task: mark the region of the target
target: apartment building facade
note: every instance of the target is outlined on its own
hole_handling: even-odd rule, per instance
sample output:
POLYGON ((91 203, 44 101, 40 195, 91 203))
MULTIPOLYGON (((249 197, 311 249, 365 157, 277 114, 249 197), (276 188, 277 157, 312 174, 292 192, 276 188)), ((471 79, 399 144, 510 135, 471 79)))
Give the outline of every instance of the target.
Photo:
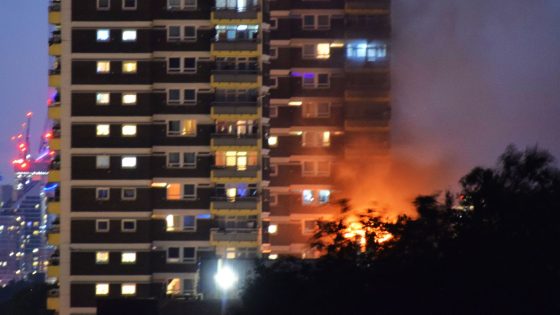
POLYGON ((388 29, 372 31, 367 27, 388 23, 388 6, 384 1, 228 0, 54 0, 49 7, 49 21, 54 29, 48 44, 53 66, 49 72, 49 85, 55 90, 49 103, 49 116, 53 123, 53 136, 49 144, 55 155, 49 174, 49 182, 59 184, 47 207, 50 215, 57 216, 60 228, 50 233, 47 240, 58 248, 48 267, 48 280, 56 286, 49 294, 46 307, 60 314, 95 314, 97 299, 111 298, 213 297, 212 286, 202 280, 201 261, 216 259, 237 260, 284 255, 313 256, 306 244, 315 219, 332 213, 327 204, 334 199, 336 163, 361 156, 351 148, 371 147, 374 154, 386 151, 388 114, 388 29))

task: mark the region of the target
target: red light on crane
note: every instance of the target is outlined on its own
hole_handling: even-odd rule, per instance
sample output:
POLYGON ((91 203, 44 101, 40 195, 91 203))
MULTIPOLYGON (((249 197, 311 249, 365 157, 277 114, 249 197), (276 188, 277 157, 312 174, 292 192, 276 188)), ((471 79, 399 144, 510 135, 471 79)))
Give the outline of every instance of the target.
POLYGON ((31 117, 33 113, 32 112, 28 112, 26 115, 27 118, 31 117))

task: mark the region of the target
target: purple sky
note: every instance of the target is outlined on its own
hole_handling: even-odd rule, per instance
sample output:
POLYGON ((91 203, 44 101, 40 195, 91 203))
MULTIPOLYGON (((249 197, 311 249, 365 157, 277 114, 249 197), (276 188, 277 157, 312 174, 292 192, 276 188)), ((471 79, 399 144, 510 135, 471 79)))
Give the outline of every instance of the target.
MULTIPOLYGON (((470 168, 479 164, 491 165, 509 142, 523 147, 537 143, 560 157, 560 22, 560 0, 393 0, 394 39, 393 48, 393 131, 395 152, 401 157, 415 159, 418 163, 452 165, 452 170, 446 176, 450 186, 470 168)), ((0 25, 5 32, 0 32, 0 84, 3 96, 2 113, 0 117, 0 171, 6 181, 10 182, 11 176, 9 161, 15 153, 9 138, 18 131, 27 110, 35 111, 32 140, 36 146, 45 121, 47 89, 47 45, 48 31, 46 1, 19 0, 15 1, 0 1, 0 25)))

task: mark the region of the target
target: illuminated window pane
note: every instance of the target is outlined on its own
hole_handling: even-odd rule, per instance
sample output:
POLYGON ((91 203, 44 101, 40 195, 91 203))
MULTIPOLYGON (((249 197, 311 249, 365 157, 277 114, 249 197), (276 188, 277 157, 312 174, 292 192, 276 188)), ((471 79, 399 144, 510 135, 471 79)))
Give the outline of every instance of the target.
POLYGON ((318 59, 326 59, 330 58, 330 44, 328 43, 319 43, 321 44, 317 44, 316 53, 318 59))
POLYGON ((101 169, 106 169, 110 167, 110 157, 105 155, 101 156, 96 156, 96 168, 101 169))
POLYGON ((324 131, 322 135, 322 146, 326 146, 324 147, 330 146, 330 132, 328 131, 324 131))
POLYGON ((135 30, 123 30, 122 35, 122 40, 125 41, 136 41, 137 37, 137 31, 135 30))
POLYGON ((137 71, 137 62, 135 61, 124 61, 122 64, 122 69, 123 73, 136 73, 137 71))
POLYGON ((122 135, 125 136, 135 136, 137 133, 137 126, 135 125, 123 125, 122 128, 122 135))
POLYGON ((109 73, 110 71, 110 61, 99 61, 98 60, 96 70, 97 68, 97 73, 109 73))
POLYGON ((124 295, 135 295, 136 293, 136 284, 122 284, 121 287, 121 294, 124 295))
POLYGON ((176 183, 172 183, 174 184, 169 184, 167 187, 167 199, 170 200, 180 200, 182 196, 181 195, 181 185, 176 183))
POLYGON ((166 231, 170 232, 179 230, 178 223, 179 223, 176 217, 172 215, 167 215, 166 218, 166 231))
POLYGON ((126 264, 132 264, 136 262, 136 253, 134 252, 123 252, 121 256, 121 263, 126 264))
POLYGON ((98 29, 97 32, 97 37, 96 37, 98 42, 110 41, 110 30, 108 29, 98 29))
POLYGON ((109 293, 109 284, 107 283, 98 283, 97 285, 96 283, 95 291, 97 296, 104 295, 108 295, 109 293))
POLYGON ((135 200, 136 198, 136 189, 134 188, 123 188, 122 190, 121 199, 124 200, 135 200))
POLYGON ((276 136, 269 136, 268 141, 269 146, 277 146, 278 144, 278 137, 276 136))
POLYGON ((99 136, 109 136, 110 134, 110 125, 106 124, 100 124, 96 126, 96 135, 99 136))
POLYGON ((169 295, 177 295, 181 293, 181 279, 177 278, 172 278, 174 279, 169 279, 167 283, 166 294, 169 295))
POLYGON ((96 96, 96 104, 99 105, 105 105, 109 104, 110 100, 110 93, 97 93, 96 96))
POLYGON ((303 204, 312 204, 315 200, 314 196, 314 192, 311 190, 303 190, 302 197, 303 204))
POLYGON ((181 135, 185 136, 189 136, 196 135, 196 120, 183 120, 182 123, 181 135))
POLYGON ((96 263, 99 264, 107 264, 109 261, 109 252, 105 251, 98 251, 100 252, 96 252, 96 263))
POLYGON ((330 199, 330 191, 328 190, 320 190, 319 193, 319 202, 322 203, 328 203, 330 199))
POLYGON ((125 105, 132 105, 136 104, 137 100, 137 94, 135 93, 126 93, 122 95, 122 103, 125 105))
POLYGON ((278 226, 276 224, 272 224, 268 226, 268 233, 270 234, 274 234, 278 232, 278 226))
POLYGON ((135 168, 137 164, 137 158, 132 156, 126 156, 121 158, 121 167, 124 168, 135 168))

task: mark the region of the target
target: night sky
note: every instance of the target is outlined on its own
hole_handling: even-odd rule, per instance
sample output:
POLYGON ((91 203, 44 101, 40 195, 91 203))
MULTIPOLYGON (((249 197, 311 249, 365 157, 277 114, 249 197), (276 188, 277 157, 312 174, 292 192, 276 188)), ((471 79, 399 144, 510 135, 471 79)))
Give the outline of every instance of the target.
MULTIPOLYGON (((393 0, 393 116, 392 125, 395 155, 422 165, 440 165, 450 168, 447 173, 433 174, 451 185, 470 168, 480 164, 491 165, 510 142, 523 146, 538 144, 560 158, 560 26, 560 0, 393 0)), ((32 140, 36 146, 46 118, 47 78, 47 41, 48 37, 47 0, 20 0, 15 1, 0 1, 0 25, 4 31, 0 33, 0 83, 3 99, 0 127, 0 171, 6 183, 11 181, 11 168, 9 162, 16 152, 9 137, 17 132, 27 110, 35 111, 32 140)))

